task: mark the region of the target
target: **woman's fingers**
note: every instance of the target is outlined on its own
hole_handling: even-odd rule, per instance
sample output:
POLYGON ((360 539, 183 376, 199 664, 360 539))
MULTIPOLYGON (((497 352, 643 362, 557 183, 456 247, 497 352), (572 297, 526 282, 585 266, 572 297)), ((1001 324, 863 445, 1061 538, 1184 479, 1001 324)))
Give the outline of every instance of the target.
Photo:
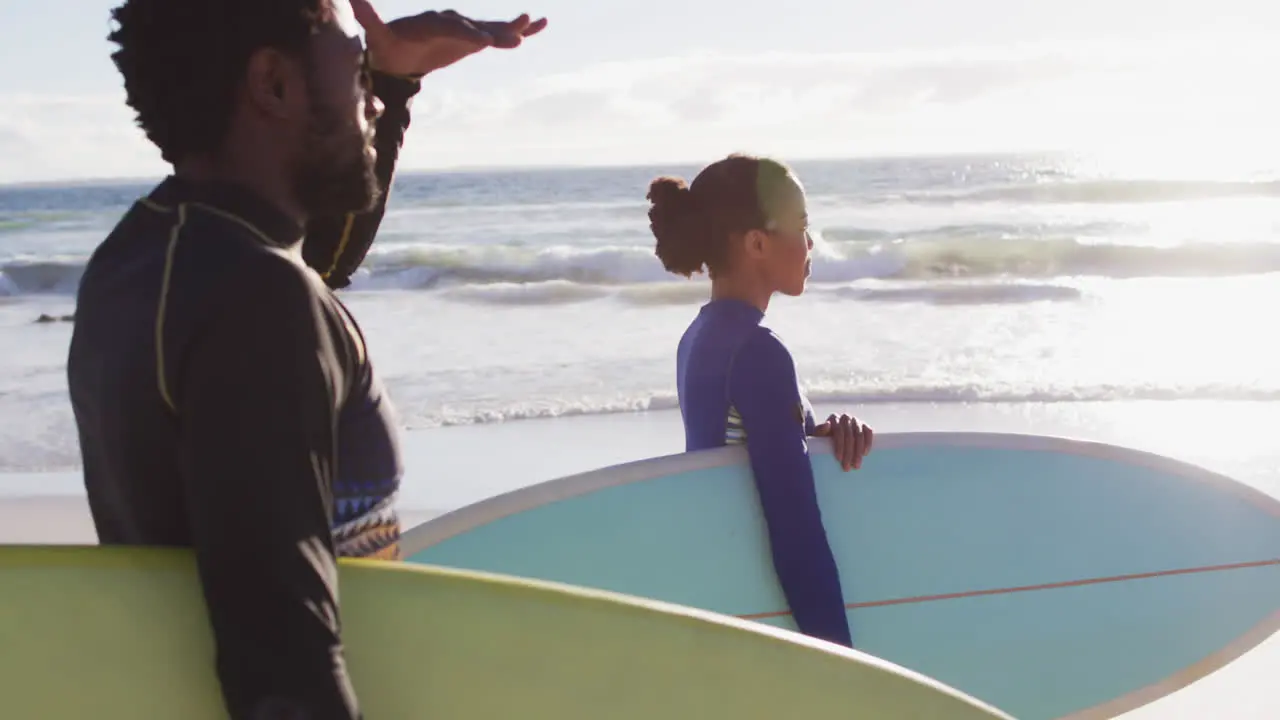
POLYGON ((843 469, 847 471, 853 466, 854 458, 857 451, 857 441, 853 432, 854 422, 852 418, 846 414, 842 414, 839 419, 839 434, 843 437, 844 441, 839 455, 843 469))
POLYGON ((844 471, 852 469, 860 469, 862 460, 870 453, 874 442, 874 434, 872 428, 861 423, 854 417, 844 414, 839 415, 831 414, 824 423, 816 427, 814 433, 815 437, 829 437, 832 442, 833 455, 844 471))
POLYGON ((851 455, 851 464, 854 469, 860 469, 862 459, 865 454, 865 442, 861 424, 855 418, 851 418, 850 432, 851 434, 851 444, 853 448, 851 455))
POLYGON ((840 423, 839 417, 833 414, 828 419, 828 423, 833 446, 833 452, 836 459, 843 465, 844 449, 847 442, 847 438, 840 423))

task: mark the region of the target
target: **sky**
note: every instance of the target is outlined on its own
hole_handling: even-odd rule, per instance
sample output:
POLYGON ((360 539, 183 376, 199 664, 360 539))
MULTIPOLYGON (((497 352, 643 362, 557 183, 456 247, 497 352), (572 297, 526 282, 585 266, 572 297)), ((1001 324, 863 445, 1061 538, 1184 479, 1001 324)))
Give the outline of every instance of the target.
MULTIPOLYGON (((462 167, 705 162, 732 151, 773 153, 786 159, 1047 150, 1137 154, 1146 158, 1280 156, 1280 43, 1280 7, 1267 0, 871 0, 761 2, 757 0, 519 0, 480 0, 453 8, 475 17, 502 19, 524 12, 549 17, 549 29, 514 51, 488 50, 424 80, 400 166, 406 170, 462 167)), ((105 39, 112 0, 0 0, 0 183, 158 176, 169 170, 133 122, 105 39)), ((406 0, 374 0, 386 19, 430 9, 406 0)))

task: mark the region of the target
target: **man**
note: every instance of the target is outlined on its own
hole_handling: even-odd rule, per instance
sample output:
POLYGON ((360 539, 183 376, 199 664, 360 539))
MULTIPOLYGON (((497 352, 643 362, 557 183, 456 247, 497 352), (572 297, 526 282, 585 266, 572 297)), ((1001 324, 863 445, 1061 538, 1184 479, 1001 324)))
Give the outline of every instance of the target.
POLYGON ((192 547, 217 646, 216 666, 232 718, 355 719, 362 716, 345 668, 337 599, 335 558, 344 555, 395 558, 400 529, 393 505, 401 468, 392 411, 371 365, 358 327, 320 275, 339 288, 367 250, 380 219, 419 78, 489 46, 512 48, 545 26, 545 21, 475 22, 454 13, 426 13, 384 24, 366 0, 127 0, 113 11, 115 60, 140 126, 175 171, 129 210, 91 258, 81 285, 67 372, 94 520, 101 543, 192 547), (302 240, 309 225, 318 233, 306 253, 319 273, 303 260, 302 240), (363 50, 355 20, 364 27, 368 48, 363 50), (379 103, 387 107, 371 134, 379 103))

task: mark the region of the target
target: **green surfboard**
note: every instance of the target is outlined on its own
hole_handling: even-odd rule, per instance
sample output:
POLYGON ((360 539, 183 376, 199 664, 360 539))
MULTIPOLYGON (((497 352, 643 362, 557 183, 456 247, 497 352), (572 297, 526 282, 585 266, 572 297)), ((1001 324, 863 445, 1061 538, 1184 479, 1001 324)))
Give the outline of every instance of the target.
MULTIPOLYGON (((869 656, 761 625, 691 609, 608 593, 495 575, 397 563, 347 560, 339 561, 346 658, 366 718, 488 720, 505 717, 526 720, 743 720, 748 718, 989 720, 1008 716, 938 682, 869 656)), ((127 720, 211 720, 226 717, 215 675, 212 642, 191 552, 183 550, 58 546, 0 546, 0 677, 5 678, 4 715, 12 718, 127 720)))

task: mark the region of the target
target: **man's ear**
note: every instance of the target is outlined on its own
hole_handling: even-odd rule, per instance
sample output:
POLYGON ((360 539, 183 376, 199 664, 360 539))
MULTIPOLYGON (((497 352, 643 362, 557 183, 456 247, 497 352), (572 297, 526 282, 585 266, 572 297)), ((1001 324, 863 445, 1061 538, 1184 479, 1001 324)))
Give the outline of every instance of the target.
POLYGON ((297 61, 272 48, 262 48, 250 55, 245 77, 245 90, 249 101, 259 112, 274 118, 286 118, 301 99, 294 96, 303 90, 297 61))

